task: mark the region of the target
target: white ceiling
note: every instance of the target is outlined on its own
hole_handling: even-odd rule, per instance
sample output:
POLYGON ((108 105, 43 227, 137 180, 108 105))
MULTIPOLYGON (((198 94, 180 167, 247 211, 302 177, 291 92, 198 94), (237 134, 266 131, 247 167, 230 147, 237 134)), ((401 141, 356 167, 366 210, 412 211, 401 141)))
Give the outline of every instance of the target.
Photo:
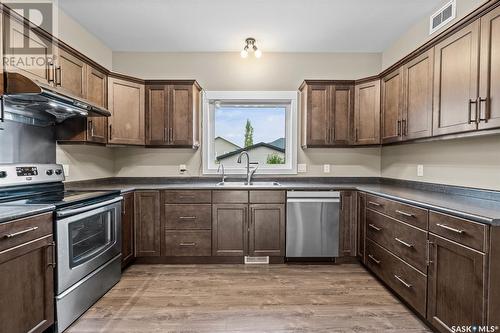
POLYGON ((203 52, 236 51, 241 50, 245 37, 254 37, 264 52, 380 52, 384 50, 415 23, 427 15, 440 4, 441 0, 142 0, 59 0, 60 7, 113 50, 119 51, 170 52, 203 52))

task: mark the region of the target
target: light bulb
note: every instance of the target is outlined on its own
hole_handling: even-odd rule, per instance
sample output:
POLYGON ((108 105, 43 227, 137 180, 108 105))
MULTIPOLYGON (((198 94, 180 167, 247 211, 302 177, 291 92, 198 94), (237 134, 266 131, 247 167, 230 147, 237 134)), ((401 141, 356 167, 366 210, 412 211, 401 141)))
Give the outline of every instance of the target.
POLYGON ((240 53, 241 57, 243 58, 247 58, 248 56, 248 51, 245 49, 243 49, 240 53))
POLYGON ((259 49, 257 49, 254 54, 255 54, 256 59, 257 58, 261 58, 262 55, 262 51, 259 49))

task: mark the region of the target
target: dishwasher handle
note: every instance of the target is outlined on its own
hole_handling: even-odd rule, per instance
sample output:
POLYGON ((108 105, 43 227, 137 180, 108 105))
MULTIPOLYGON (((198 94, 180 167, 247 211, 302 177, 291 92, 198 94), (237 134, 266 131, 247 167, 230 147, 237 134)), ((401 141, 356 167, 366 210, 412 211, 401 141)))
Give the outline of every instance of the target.
POLYGON ((340 198, 288 198, 287 201, 287 203, 340 203, 340 198))

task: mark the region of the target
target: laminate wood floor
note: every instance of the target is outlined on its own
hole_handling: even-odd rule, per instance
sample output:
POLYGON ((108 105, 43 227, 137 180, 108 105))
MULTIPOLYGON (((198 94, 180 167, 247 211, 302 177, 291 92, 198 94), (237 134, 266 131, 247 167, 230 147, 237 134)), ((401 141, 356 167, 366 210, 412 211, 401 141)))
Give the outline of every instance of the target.
POLYGON ((188 333, 227 332, 276 332, 280 333, 321 332, 431 332, 428 328, 360 265, 354 264, 338 265, 271 265, 267 266, 223 265, 134 265, 125 271, 120 282, 68 329, 67 333, 100 332, 142 332, 188 333))

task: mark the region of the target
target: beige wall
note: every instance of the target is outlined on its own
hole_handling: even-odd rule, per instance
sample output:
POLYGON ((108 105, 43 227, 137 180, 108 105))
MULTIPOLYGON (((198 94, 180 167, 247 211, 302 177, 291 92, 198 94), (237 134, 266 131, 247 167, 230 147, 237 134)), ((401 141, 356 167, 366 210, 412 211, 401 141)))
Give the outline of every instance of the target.
POLYGON ((75 181, 88 179, 112 177, 114 176, 114 157, 112 148, 102 147, 98 146, 58 145, 56 151, 56 162, 69 167, 69 172, 66 178, 67 181, 75 181))
POLYGON ((434 142, 382 147, 382 176, 385 177, 421 181, 482 188, 500 190, 500 136, 490 136, 434 142), (417 164, 424 164, 424 177, 417 177, 417 164))
POLYGON ((429 35, 429 16, 449 1, 450 0, 443 0, 441 4, 438 6, 425 17, 421 19, 407 31, 400 36, 400 38, 385 50, 382 55, 382 68, 386 69, 399 60, 410 53, 443 30, 462 18, 484 3, 489 0, 456 0, 457 6, 456 18, 447 25, 436 32, 432 35, 429 35))

